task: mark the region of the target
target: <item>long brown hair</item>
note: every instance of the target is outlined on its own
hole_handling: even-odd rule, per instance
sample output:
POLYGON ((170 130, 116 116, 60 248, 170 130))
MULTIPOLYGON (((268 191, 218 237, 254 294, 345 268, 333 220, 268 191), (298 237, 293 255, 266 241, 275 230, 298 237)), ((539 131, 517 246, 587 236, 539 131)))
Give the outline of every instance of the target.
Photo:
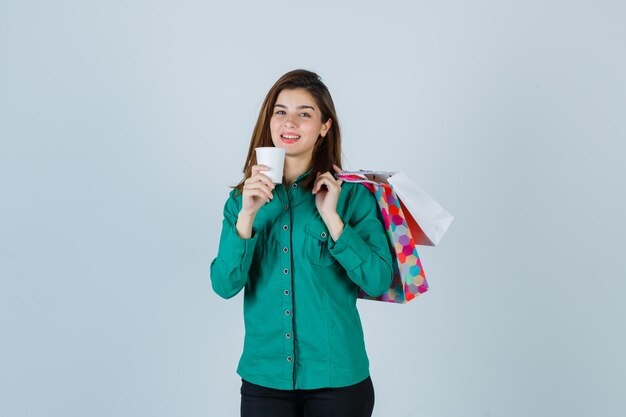
POLYGON ((238 185, 230 187, 239 190, 237 194, 242 193, 245 180, 251 176, 252 166, 257 164, 255 147, 274 147, 271 136, 270 121, 277 98, 280 92, 285 89, 291 89, 302 88, 307 90, 314 98, 320 110, 322 123, 326 123, 328 119, 332 119, 331 125, 323 140, 317 140, 313 149, 310 175, 299 186, 311 189, 316 177, 316 173, 329 171, 334 174, 333 163, 341 169, 341 139, 340 128, 332 98, 325 84, 321 81, 321 77, 315 73, 304 69, 296 69, 285 74, 271 87, 264 100, 255 126, 253 131, 245 164, 243 169, 244 177, 238 185))

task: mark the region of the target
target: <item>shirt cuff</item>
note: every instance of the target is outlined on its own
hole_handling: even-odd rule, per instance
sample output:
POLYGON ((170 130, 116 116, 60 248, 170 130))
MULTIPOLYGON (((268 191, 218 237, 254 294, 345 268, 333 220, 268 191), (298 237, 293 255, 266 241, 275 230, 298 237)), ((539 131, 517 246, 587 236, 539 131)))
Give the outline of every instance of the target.
POLYGON ((328 249, 332 256, 334 256, 347 271, 353 270, 361 265, 365 259, 367 259, 372 251, 372 249, 350 225, 346 223, 341 234, 336 241, 329 239, 328 249))
POLYGON ((252 262, 254 252, 258 238, 258 233, 253 227, 252 232, 252 236, 247 239, 242 239, 237 232, 236 225, 232 225, 228 233, 225 234, 225 242, 221 246, 223 249, 219 255, 224 262, 230 267, 238 269, 248 270, 252 262))

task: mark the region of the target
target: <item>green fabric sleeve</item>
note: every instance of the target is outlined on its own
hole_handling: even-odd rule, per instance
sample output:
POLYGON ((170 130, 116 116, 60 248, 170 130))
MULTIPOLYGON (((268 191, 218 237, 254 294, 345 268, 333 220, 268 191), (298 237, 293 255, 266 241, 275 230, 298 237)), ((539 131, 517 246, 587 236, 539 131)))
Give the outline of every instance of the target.
POLYGON ((258 238, 257 231, 253 228, 251 237, 247 239, 242 239, 238 234, 236 228, 237 216, 240 210, 240 201, 234 198, 232 191, 228 199, 225 204, 223 215, 222 230, 220 238, 217 257, 211 263, 210 271, 212 286, 213 290, 220 296, 224 298, 230 298, 237 294, 245 285, 248 280, 248 275, 258 238))
POLYGON ((363 186, 357 183, 358 187, 353 188, 354 194, 348 199, 350 206, 346 211, 348 219, 344 219, 344 229, 336 242, 329 238, 329 251, 347 271, 349 278, 370 295, 376 297, 382 294, 390 287, 393 276, 391 251, 383 224, 379 207, 373 194, 363 186))

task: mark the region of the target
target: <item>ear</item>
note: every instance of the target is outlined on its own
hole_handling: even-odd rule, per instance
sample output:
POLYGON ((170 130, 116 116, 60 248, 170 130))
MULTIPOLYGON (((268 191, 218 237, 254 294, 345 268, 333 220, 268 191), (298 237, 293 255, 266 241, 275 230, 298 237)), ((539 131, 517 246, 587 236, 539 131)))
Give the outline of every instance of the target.
POLYGON ((332 124, 332 120, 330 117, 322 126, 320 134, 323 137, 325 137, 332 124))

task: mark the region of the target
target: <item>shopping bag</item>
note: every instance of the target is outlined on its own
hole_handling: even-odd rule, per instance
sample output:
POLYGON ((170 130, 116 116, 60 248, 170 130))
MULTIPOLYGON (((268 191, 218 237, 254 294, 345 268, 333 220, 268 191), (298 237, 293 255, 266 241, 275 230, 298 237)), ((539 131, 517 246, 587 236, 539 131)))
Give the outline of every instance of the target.
POLYGON ((372 174, 368 176, 358 173, 345 171, 334 176, 346 182, 353 182, 360 183, 368 188, 375 196, 383 219, 392 258, 393 278, 390 288, 379 297, 370 296, 359 288, 358 298, 404 304, 428 290, 428 285, 412 234, 399 201, 391 185, 379 179, 385 178, 386 173, 372 174))
POLYGON ((454 218, 449 212, 445 210, 442 206, 402 172, 371 171, 363 170, 355 171, 342 171, 341 175, 351 175, 371 181, 390 184, 397 196, 413 237, 417 245, 430 246, 435 246, 439 244, 442 238, 447 231, 454 218))
POLYGON ((448 229, 454 218, 451 214, 447 211, 436 201, 419 187, 416 183, 412 181, 402 172, 398 172, 387 178, 388 183, 392 185, 398 197, 410 227, 413 233, 413 237, 418 245, 437 246, 448 229))

